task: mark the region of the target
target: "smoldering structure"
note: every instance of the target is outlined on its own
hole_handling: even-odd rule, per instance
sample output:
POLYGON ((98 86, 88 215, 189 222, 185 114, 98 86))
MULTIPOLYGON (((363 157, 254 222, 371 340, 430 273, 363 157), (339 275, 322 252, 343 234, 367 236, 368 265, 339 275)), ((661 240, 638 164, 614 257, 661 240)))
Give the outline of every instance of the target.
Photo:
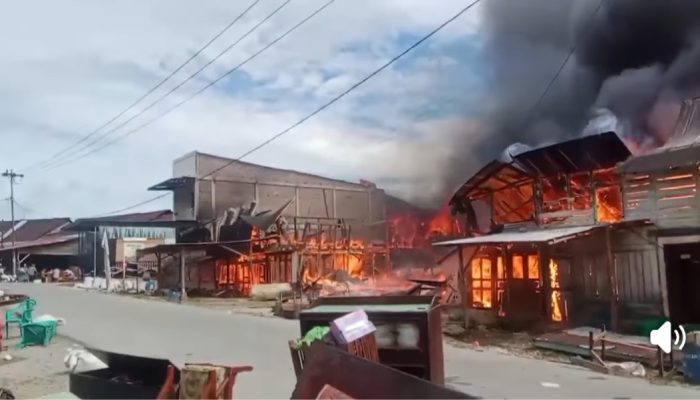
POLYGON ((456 150, 442 177, 446 193, 458 185, 468 176, 513 142, 539 146, 575 138, 583 133, 617 132, 634 153, 642 153, 663 144, 672 133, 684 99, 700 95, 700 85, 700 3, 690 0, 671 0, 667 1, 637 0, 596 1, 592 0, 536 0, 525 2, 494 0, 481 4, 484 38, 483 57, 489 69, 489 107, 481 112, 485 120, 479 127, 483 132, 464 131, 450 146, 456 150), (539 99, 565 61, 567 61, 544 97, 539 99))

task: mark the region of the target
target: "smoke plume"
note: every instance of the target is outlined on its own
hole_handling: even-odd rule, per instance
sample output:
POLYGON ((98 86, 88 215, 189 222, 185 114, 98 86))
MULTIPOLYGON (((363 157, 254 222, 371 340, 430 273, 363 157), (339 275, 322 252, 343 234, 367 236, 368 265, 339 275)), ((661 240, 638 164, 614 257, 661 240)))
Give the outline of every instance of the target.
POLYGON ((481 5, 485 40, 483 52, 491 73, 485 121, 481 126, 482 132, 464 132, 452 146, 456 150, 445 171, 444 182, 447 193, 461 183, 485 163, 496 157, 509 145, 516 142, 538 145, 574 138, 596 123, 614 127, 634 151, 662 145, 671 133, 684 99, 700 95, 700 0, 596 0, 486 0, 481 5), (570 52, 571 57, 547 95, 532 113, 534 104, 570 52))

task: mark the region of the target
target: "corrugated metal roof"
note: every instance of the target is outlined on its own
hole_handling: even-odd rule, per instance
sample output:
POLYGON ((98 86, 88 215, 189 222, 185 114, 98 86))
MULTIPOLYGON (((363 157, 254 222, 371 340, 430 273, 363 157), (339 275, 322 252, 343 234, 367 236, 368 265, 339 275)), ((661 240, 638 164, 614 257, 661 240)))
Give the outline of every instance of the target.
POLYGON ((570 173, 582 171, 590 171, 613 167, 620 162, 626 160, 632 154, 615 132, 602 133, 604 134, 591 135, 530 150, 511 156, 512 161, 508 162, 498 159, 492 161, 483 167, 460 187, 455 193, 450 202, 452 204, 466 197, 477 198, 481 195, 502 189, 516 182, 526 182, 529 177, 540 175, 555 175, 561 173, 570 173))
POLYGON ((0 234, 1 234, 8 231, 12 228, 12 222, 10 221, 0 221, 0 234))
POLYGON ((95 227, 106 226, 156 227, 176 227, 194 225, 196 221, 175 221, 173 212, 169 210, 162 210, 150 212, 138 213, 118 215, 94 218, 84 218, 78 219, 64 230, 79 231, 93 231, 95 227))
POLYGON ((191 177, 174 177, 161 182, 148 188, 149 191, 163 191, 172 190, 185 187, 188 187, 195 184, 195 178, 191 177))
POLYGON ((504 188, 516 182, 524 180, 528 178, 528 174, 518 167, 499 160, 493 160, 483 167, 460 187, 456 192, 450 202, 453 203, 458 199, 466 197, 479 197, 479 195, 504 188))
POLYGON ((591 171, 614 167, 619 163, 629 158, 631 153, 614 131, 601 134, 591 135, 531 150, 514 156, 519 165, 527 170, 540 175, 554 175, 560 173, 571 173, 581 171, 591 171))
POLYGON ((88 220, 93 221, 128 222, 141 222, 164 221, 174 221, 174 213, 170 210, 157 210, 159 211, 115 215, 95 218, 82 218, 75 221, 86 221, 88 220))
POLYGON ((295 200, 293 198, 289 200, 278 209, 274 211, 272 210, 267 210, 259 213, 255 215, 240 215, 239 218, 244 221, 251 226, 266 230, 273 226, 291 203, 295 200))
POLYGON ((700 98, 684 101, 681 112, 672 137, 661 147, 646 154, 634 157, 619 166, 619 170, 623 172, 641 172, 660 171, 675 168, 692 166, 700 162, 700 98))
POLYGON ((58 244, 65 243, 73 240, 77 240, 79 236, 78 234, 69 234, 61 233, 59 234, 54 234, 45 236, 32 241, 28 241, 16 242, 14 247, 9 243, 5 243, 6 246, 0 247, 0 251, 12 250, 13 249, 30 248, 53 245, 58 244))
MULTIPOLYGON (((18 242, 23 242, 34 241, 71 223, 70 218, 51 218, 49 219, 37 219, 16 221, 16 230, 15 232, 4 237, 3 242, 5 243, 9 243, 13 241, 18 242)), ((11 224, 5 227, 11 230, 11 224)))
POLYGON ((586 233, 601 227, 592 225, 590 226, 558 228, 523 231, 516 231, 504 232, 476 237, 465 238, 435 243, 432 245, 437 246, 474 245, 510 243, 521 243, 525 242, 546 243, 551 244, 586 233))

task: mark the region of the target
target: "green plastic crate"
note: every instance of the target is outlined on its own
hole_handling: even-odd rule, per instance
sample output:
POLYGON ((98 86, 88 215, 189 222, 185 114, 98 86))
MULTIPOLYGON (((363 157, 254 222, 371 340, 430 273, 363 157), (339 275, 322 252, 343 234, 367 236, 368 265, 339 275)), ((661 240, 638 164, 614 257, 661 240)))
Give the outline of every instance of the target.
POLYGON ((22 339, 17 348, 23 348, 27 346, 38 345, 47 346, 56 334, 57 326, 56 321, 44 321, 40 322, 36 322, 22 325, 22 339))
POLYGON ((642 320, 635 322, 633 326, 634 326, 635 334, 640 336, 647 337, 650 335, 651 331, 659 328, 663 323, 667 321, 667 319, 663 317, 659 317, 655 318, 651 318, 642 320))

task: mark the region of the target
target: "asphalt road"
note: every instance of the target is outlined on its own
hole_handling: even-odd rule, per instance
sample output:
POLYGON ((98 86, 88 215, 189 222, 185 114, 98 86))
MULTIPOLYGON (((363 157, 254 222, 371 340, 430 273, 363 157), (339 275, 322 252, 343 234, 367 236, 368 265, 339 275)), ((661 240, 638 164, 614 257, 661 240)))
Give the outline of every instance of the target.
MULTIPOLYGON (((208 362, 232 365, 252 365, 256 370, 239 376, 235 389, 237 398, 289 398, 295 382, 287 341, 299 335, 297 321, 229 313, 192 306, 143 300, 119 296, 87 292, 81 290, 50 285, 28 284, 1 284, 0 288, 11 292, 28 294, 38 300, 38 314, 46 313, 67 319, 67 324, 59 329, 59 333, 91 346, 110 351, 170 359, 177 364, 188 362, 208 362)), ((518 357, 493 350, 478 351, 456 347, 445 344, 446 380, 450 386, 473 395, 491 398, 700 398, 700 390, 682 386, 668 386, 652 384, 642 379, 601 375, 582 368, 555 363, 518 357)))

